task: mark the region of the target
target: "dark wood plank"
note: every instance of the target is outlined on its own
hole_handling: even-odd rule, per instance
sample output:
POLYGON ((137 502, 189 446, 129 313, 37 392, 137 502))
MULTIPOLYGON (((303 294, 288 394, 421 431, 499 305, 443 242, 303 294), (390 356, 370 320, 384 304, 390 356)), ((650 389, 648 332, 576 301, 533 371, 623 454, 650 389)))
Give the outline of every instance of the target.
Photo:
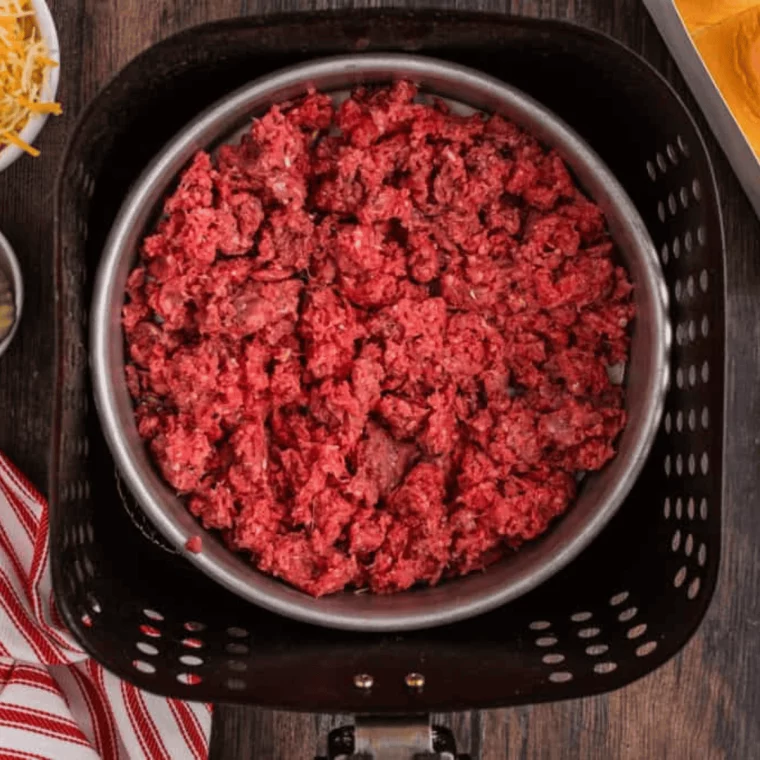
MULTIPOLYGON (((756 505, 760 488, 760 386, 756 381, 760 367, 760 226, 722 155, 710 137, 709 144, 715 159, 726 222, 728 258, 728 386, 726 504, 723 574, 712 608, 698 634, 682 654, 645 680, 611 695, 573 702, 441 717, 456 732, 461 746, 479 760, 600 758, 655 759, 727 758, 737 760, 757 757, 760 738, 760 513, 756 505)), ((0 176, 0 226, 17 249, 25 277, 27 296, 25 315, 16 341, 0 362, 0 446, 43 488, 46 482, 52 382, 52 309, 51 198, 55 168, 76 113, 107 79, 142 49, 175 31, 200 22, 233 16, 295 9, 340 7, 340 0, 193 0, 52 0, 62 42, 64 60, 62 94, 66 113, 47 127, 42 138, 43 157, 36 161, 25 159, 0 176)), ((218 759, 305 760, 323 748, 327 730, 347 719, 220 706, 216 712, 211 756, 218 759)), ((464 7, 571 19, 608 32, 645 55, 683 90, 682 82, 639 0, 482 0, 430 3, 407 0, 406 6, 464 7)), ((383 6, 383 1, 357 0, 355 6, 383 6)))

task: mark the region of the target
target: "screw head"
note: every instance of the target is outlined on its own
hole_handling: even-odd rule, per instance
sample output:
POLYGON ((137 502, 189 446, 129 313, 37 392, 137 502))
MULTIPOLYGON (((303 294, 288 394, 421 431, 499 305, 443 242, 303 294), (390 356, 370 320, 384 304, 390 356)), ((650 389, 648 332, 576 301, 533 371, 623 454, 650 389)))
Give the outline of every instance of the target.
POLYGON ((353 679, 354 685, 357 689, 367 691, 371 689, 374 683, 374 679, 372 675, 361 673, 363 674, 356 674, 353 679))
POLYGON ((425 677, 421 674, 416 672, 412 672, 407 674, 405 678, 405 683, 409 689, 420 690, 424 687, 425 683, 425 677))

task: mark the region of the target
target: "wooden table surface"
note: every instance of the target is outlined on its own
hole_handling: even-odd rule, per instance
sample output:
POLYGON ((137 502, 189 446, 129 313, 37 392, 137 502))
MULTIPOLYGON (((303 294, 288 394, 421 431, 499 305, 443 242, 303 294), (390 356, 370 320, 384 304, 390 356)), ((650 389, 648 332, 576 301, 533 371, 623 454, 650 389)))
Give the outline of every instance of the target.
MULTIPOLYGON (((722 574, 713 604, 699 632, 680 655, 650 676, 617 693, 579 701, 441 717, 441 721, 453 726, 462 750, 469 750, 475 760, 546 758, 629 758, 633 760, 716 758, 742 760, 760 757, 760 385, 760 226, 716 142, 707 135, 716 166, 726 224, 728 261, 727 440, 722 574)), ((61 94, 66 114, 48 125, 41 141, 43 158, 22 160, 0 176, 0 227, 18 251, 26 283, 25 315, 15 342, 0 362, 0 449, 10 455, 44 491, 46 485, 53 374, 53 304, 51 211, 55 169, 76 115, 99 88, 138 52, 180 29, 212 19, 296 9, 341 7, 338 0, 52 0, 64 58, 61 94)), ((326 731, 345 719, 221 706, 216 713, 212 741, 212 758, 253 758, 264 760, 309 760, 318 747, 323 750, 326 731)), ((423 4, 429 6, 469 8, 571 19, 608 32, 640 52, 669 77, 695 107, 640 0, 467 0, 423 4)), ((354 6, 382 6, 383 2, 353 2, 354 6)))

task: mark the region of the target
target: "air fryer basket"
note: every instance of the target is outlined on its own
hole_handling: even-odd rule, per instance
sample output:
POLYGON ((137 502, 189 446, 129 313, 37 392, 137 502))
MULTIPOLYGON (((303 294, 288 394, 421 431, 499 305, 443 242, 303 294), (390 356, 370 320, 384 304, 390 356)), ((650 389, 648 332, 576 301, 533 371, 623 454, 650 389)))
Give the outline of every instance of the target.
POLYGON ((695 631, 711 599, 719 564, 724 384, 724 306, 722 229, 711 166, 699 133, 684 106, 658 74, 634 54, 604 36, 564 23, 449 12, 445 13, 347 12, 239 20, 197 27, 161 43, 137 58, 108 85, 81 117, 59 175, 56 212, 57 362, 58 375, 50 489, 53 576, 60 612, 87 650, 109 669, 146 689, 182 698, 244 702, 306 710, 411 712, 519 704, 588 695, 619 687, 647 673, 676 653, 695 631), (359 634, 307 626, 271 614, 222 590, 160 542, 117 479, 92 407, 86 359, 88 309, 94 273, 106 235, 127 189, 156 151, 196 113, 244 82, 290 63, 356 49, 411 50, 476 67, 524 90, 560 115, 592 145, 619 179, 638 208, 659 250, 670 292, 675 341, 671 358, 672 384, 661 429, 642 475, 621 510, 590 548, 557 576, 521 599, 482 616, 458 624, 405 635, 359 634), (404 678, 413 671, 425 676, 425 689, 409 689, 404 678), (357 674, 374 676, 372 689, 356 688, 357 674))

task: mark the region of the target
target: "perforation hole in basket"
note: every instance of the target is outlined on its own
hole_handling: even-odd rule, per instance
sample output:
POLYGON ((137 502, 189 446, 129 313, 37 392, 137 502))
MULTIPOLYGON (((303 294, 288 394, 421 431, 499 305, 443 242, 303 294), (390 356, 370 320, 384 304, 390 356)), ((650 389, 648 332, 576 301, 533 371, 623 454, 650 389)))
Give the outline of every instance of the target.
POLYGON ((634 606, 632 606, 622 611, 618 616, 618 620, 621 622, 626 622, 632 619, 638 613, 638 609, 634 606))
POLYGON ((195 638, 183 638, 180 643, 185 647, 191 649, 199 649, 203 647, 204 643, 201 639, 195 638))
POLYGON ((155 621, 159 621, 159 622, 164 620, 164 616, 159 612, 149 608, 142 609, 142 611, 145 617, 155 621))
POLYGON ((242 672, 246 671, 248 666, 247 663, 241 660, 234 660, 232 659, 227 661, 227 667, 231 670, 237 672, 242 672))
POLYGON ((601 629, 597 627, 589 627, 581 629, 577 632, 578 637, 582 639, 590 639, 600 634, 601 629))
POLYGON ((564 655, 559 653, 547 653, 542 658, 542 663, 549 665, 556 665, 562 663, 566 659, 564 655))
POLYGON ((93 594, 88 592, 87 595, 87 600, 91 611, 96 614, 100 614, 102 611, 101 605, 97 599, 93 594))
POLYGON ((701 414, 701 424, 704 429, 709 429, 709 410, 707 407, 703 407, 701 414))
MULTIPOLYGON (((663 265, 667 265, 669 260, 669 249, 666 243, 662 245, 661 252, 661 258, 663 265)), ((664 220, 664 207, 663 209, 663 222, 664 220)))
POLYGON ((670 435, 672 428, 672 416, 670 412, 666 412, 664 416, 663 422, 666 433, 670 435))
POLYGON ((204 661, 203 658, 199 657, 195 655, 181 655, 178 660, 183 664, 188 666, 195 667, 202 665, 204 661))
POLYGON ((697 230, 697 239, 700 246, 704 246, 706 243, 706 231, 703 226, 699 226, 697 230))
POLYGON ((136 648, 142 653, 150 656, 154 656, 159 653, 159 649, 155 646, 146 642, 140 641, 136 643, 136 648))
POLYGON ((676 455, 675 464, 676 473, 679 477, 683 474, 684 466, 683 457, 680 453, 676 455))
POLYGON ((693 534, 689 533, 686 538, 684 545, 684 553, 688 558, 692 555, 694 547, 694 538, 693 534))
POLYGON ((667 169, 667 163, 665 158, 663 154, 658 152, 655 157, 657 165, 662 173, 666 173, 667 169))
POLYGON ((246 687, 246 683, 243 679, 237 678, 231 678, 226 681, 227 686, 230 690, 237 691, 244 690, 246 687))
POLYGON ((91 616, 87 613, 83 613, 80 617, 81 624, 88 628, 93 627, 93 620, 91 616))
POLYGON ((706 359, 701 366, 700 374, 702 382, 705 384, 709 383, 710 371, 709 363, 706 359))
POLYGON ((666 153, 670 161, 674 166, 678 164, 679 160, 678 155, 675 148, 672 144, 668 143, 666 146, 666 153))
POLYGON ((681 566, 674 576, 673 584, 675 588, 680 588, 683 584, 686 578, 687 572, 686 566, 681 566))
POLYGON ((670 477, 672 470, 672 462, 671 457, 669 454, 664 457, 664 469, 666 476, 670 477))
POLYGON ((192 686, 200 684, 202 682, 202 678, 197 674, 184 672, 179 674, 175 677, 177 681, 185 685, 192 686))
POLYGON ((636 648, 635 652, 636 656, 640 657, 644 657, 654 652, 657 647, 657 641, 648 641, 641 645, 636 648))
POLYGON ((573 677, 572 673, 568 671, 554 671, 549 676, 549 680, 554 683, 565 683, 571 681, 573 677))
POLYGON ((700 567, 705 565, 707 557, 707 548, 705 543, 701 543, 697 551, 697 561, 700 567))
POLYGON ((701 585, 701 579, 697 576, 692 580, 687 588, 687 597, 691 600, 695 599, 699 592, 701 585))
POLYGON ((694 320, 690 320, 688 326, 688 336, 690 341, 693 342, 696 340, 697 332, 696 323, 694 320))
POLYGON ((663 505, 663 515, 665 519, 669 519, 671 514, 671 501, 669 497, 665 497, 663 505))
POLYGON ((689 204, 689 196, 687 188, 681 187, 679 191, 679 198, 683 209, 687 209, 689 204))
POLYGON ((535 644, 540 647, 548 647, 556 645, 558 641, 557 637, 551 636, 543 636, 536 639, 535 644))
POLYGON ((700 458, 700 470, 703 475, 707 475, 709 471, 709 458, 707 452, 703 452, 700 458))
POLYGON ((693 237, 691 231, 687 231, 684 235, 684 247, 687 253, 691 253, 694 247, 693 242, 693 237))
POLYGON ((628 591, 621 591, 610 598, 609 602, 610 606, 614 607, 619 606, 624 603, 628 599, 630 595, 628 591))
POLYGON ((585 653, 592 657, 597 657, 602 655, 606 653, 609 649, 608 645, 599 643, 595 643, 590 645, 585 648, 585 653))
POLYGON ((551 627, 551 623, 548 621, 543 620, 539 621, 534 621, 529 624, 529 629, 531 630, 538 631, 545 630, 551 627))
POLYGON ((696 510, 695 501, 693 497, 690 497, 687 502, 687 517, 691 520, 695 519, 695 514, 696 510))
POLYGON ((226 650, 229 654, 238 655, 243 655, 248 654, 249 650, 248 646, 245 644, 237 642, 231 642, 226 645, 226 650))
POLYGON ((626 635, 628 639, 633 639, 638 638, 646 633, 647 627, 647 623, 641 623, 632 627, 627 631, 626 635))
POLYGON ((683 428, 683 412, 679 410, 676 415, 676 429, 678 433, 682 432, 683 428))
POLYGON ((683 390, 685 383, 683 367, 678 367, 676 373, 676 385, 679 390, 683 390))
POLYGON ((692 476, 696 473, 696 459, 693 454, 689 454, 687 461, 687 467, 689 475, 692 476))
POLYGON ((706 521, 708 517, 708 503, 706 498, 702 498, 700 502, 699 509, 699 513, 702 520, 706 521))
POLYGON ((146 624, 139 625, 139 629, 142 634, 151 638, 160 638, 162 634, 160 630, 153 626, 146 624))
POLYGON ((657 181, 657 175, 656 168, 653 162, 648 160, 646 163, 646 170, 648 175, 652 181, 657 181))
POLYGON ((688 145, 680 134, 676 138, 676 142, 679 150, 684 157, 689 157, 690 153, 688 145))
POLYGON ((695 431, 696 427, 696 411, 693 409, 691 409, 688 414, 688 426, 690 431, 695 431))
POLYGON ((669 213, 674 216, 678 210, 678 204, 675 196, 673 193, 669 193, 667 201, 669 213))
POLYGON ((593 614, 588 611, 582 611, 572 614, 570 618, 572 622, 584 622, 592 618, 593 614))
POLYGON ((135 669, 144 674, 154 674, 156 671, 156 667, 152 664, 143 660, 135 660, 131 663, 135 669))
POLYGON ((661 200, 657 206, 657 214, 660 221, 664 223, 666 218, 666 212, 665 205, 661 200))
POLYGON ((200 632, 206 629, 206 625, 200 622, 194 621, 189 621, 185 622, 183 626, 186 631, 191 632, 200 632))
POLYGON ((248 637, 249 633, 246 629, 239 627, 231 627, 227 629, 227 634, 232 637, 237 638, 243 638, 248 637))
POLYGON ((600 662, 595 664, 593 668, 594 672, 598 674, 608 674, 616 670, 618 666, 617 663, 610 661, 600 662))
POLYGON ((700 201, 702 197, 702 189, 699 180, 695 178, 692 182, 692 193, 696 201, 700 201))
POLYGON ((675 504, 675 508, 674 511, 676 519, 680 520, 682 518, 683 510, 683 501, 681 497, 677 497, 675 504))
POLYGON ((671 548, 673 552, 677 552, 680 547, 681 541, 681 532, 678 528, 674 533, 671 540, 671 548))
POLYGON ((676 302, 681 302, 683 295, 683 288, 681 280, 676 279, 674 285, 674 294, 676 302))

